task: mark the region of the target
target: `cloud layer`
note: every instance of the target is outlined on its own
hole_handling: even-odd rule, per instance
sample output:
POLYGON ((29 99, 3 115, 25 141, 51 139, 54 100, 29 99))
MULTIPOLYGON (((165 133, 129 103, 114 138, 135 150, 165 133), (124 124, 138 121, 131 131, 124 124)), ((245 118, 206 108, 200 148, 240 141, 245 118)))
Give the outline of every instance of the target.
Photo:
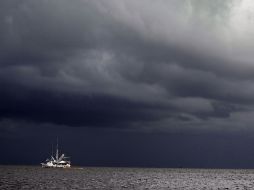
POLYGON ((249 0, 204 1, 196 0, 187 1, 163 0, 154 1, 150 0, 110 0, 106 1, 100 0, 91 1, 85 0, 76 0, 71 2, 66 0, 44 1, 24 0, 17 0, 9 1, 5 0, 0 2, 0 83, 1 87, 0 104, 0 118, 5 119, 20 120, 84 127, 122 128, 164 130, 193 129, 232 129, 251 128, 253 115, 254 87, 253 40, 254 4, 249 0))

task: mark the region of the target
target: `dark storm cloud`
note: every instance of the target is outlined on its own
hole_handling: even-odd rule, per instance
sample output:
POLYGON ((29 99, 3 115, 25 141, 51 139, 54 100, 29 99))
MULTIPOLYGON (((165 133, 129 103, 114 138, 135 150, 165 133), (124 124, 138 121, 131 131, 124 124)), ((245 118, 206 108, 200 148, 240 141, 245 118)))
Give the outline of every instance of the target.
MULTIPOLYGON (((11 1, 3 0, 0 7, 0 69, 1 101, 0 118, 21 119, 21 120, 77 126, 126 128, 130 127, 143 128, 169 128, 201 126, 208 128, 222 128, 229 125, 233 128, 241 127, 240 123, 245 117, 253 112, 254 90, 253 85, 254 75, 252 36, 249 32, 254 30, 251 26, 252 21, 251 12, 247 15, 245 9, 253 5, 247 1, 242 2, 230 0, 226 1, 204 1, 194 0, 190 1, 162 0, 157 1, 111 0, 107 1, 97 0, 93 1, 79 0, 71 1, 31 1, 11 1)), ((243 122, 245 127, 250 127, 249 122, 243 122)))
POLYGON ((81 126, 116 127, 126 127, 126 125, 135 122, 145 120, 150 121, 171 115, 168 113, 162 113, 163 106, 157 105, 151 105, 138 102, 132 102, 121 98, 103 95, 75 95, 67 93, 63 94, 52 93, 40 91, 30 91, 23 94, 10 96, 8 93, 6 96, 2 95, 0 113, 2 117, 18 119, 28 121, 32 120, 39 122, 52 122, 58 124, 74 126, 81 126))

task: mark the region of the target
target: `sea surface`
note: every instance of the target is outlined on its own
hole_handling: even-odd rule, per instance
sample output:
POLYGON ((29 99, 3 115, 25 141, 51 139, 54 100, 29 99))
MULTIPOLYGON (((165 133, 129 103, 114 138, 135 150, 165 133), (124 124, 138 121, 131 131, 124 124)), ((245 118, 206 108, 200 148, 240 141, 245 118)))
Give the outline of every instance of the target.
POLYGON ((84 168, 58 169, 44 169, 39 167, 25 166, 0 166, 0 190, 11 189, 33 189, 37 190, 42 189, 157 189, 204 189, 254 189, 254 170, 238 170, 216 169, 172 169, 140 168, 98 168, 94 167, 84 168))

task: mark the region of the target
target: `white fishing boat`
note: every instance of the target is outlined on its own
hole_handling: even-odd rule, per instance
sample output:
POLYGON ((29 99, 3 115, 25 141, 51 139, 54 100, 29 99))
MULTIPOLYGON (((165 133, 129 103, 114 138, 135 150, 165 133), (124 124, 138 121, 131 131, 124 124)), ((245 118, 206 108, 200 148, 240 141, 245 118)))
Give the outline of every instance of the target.
POLYGON ((70 158, 65 156, 64 154, 61 154, 60 158, 59 156, 58 143, 58 139, 57 141, 56 150, 55 158, 53 155, 53 148, 52 146, 52 151, 51 158, 49 159, 45 159, 47 160, 43 163, 41 163, 42 167, 45 168, 70 168, 71 166, 70 158))

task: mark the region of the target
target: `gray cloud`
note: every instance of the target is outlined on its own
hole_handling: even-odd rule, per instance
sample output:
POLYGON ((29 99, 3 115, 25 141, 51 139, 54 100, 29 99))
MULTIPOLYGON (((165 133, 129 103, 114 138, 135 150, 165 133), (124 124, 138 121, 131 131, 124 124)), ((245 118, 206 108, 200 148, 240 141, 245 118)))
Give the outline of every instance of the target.
MULTIPOLYGON (((135 128, 139 129, 152 128, 170 129, 200 127, 211 129, 231 125, 233 129, 241 127, 242 122, 246 116, 253 112, 253 99, 254 89, 252 84, 254 79, 253 53, 252 26, 253 19, 251 10, 246 12, 247 7, 254 6, 249 0, 205 1, 195 0, 189 1, 163 0, 155 1, 113 0, 105 1, 101 0, 91 1, 46 1, 4 1, 0 2, 0 84, 2 89, 0 114, 1 118, 23 119, 28 121, 45 122, 73 126, 121 128, 135 128)), ((244 122, 247 128, 251 122, 244 122)))

